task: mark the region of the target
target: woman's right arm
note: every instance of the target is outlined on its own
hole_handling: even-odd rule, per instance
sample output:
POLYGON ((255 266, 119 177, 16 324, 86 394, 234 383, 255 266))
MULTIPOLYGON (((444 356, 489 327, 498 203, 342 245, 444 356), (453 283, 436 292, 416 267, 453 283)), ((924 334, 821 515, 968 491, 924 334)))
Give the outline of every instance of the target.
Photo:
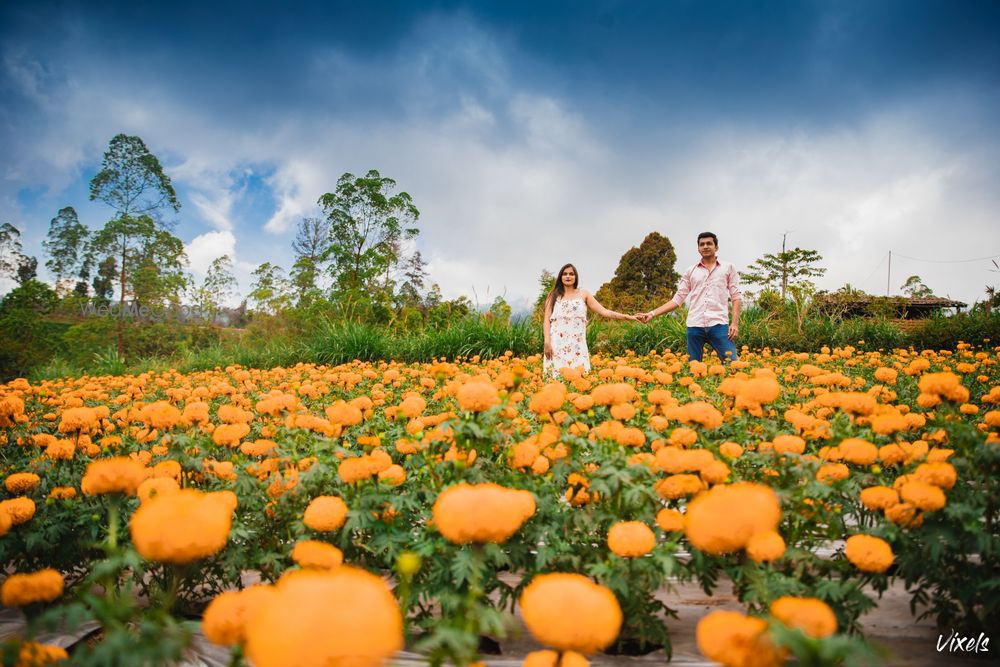
POLYGON ((546 298, 546 303, 544 311, 543 320, 544 355, 547 358, 551 359, 553 354, 550 336, 550 320, 552 312, 552 306, 550 300, 546 298))

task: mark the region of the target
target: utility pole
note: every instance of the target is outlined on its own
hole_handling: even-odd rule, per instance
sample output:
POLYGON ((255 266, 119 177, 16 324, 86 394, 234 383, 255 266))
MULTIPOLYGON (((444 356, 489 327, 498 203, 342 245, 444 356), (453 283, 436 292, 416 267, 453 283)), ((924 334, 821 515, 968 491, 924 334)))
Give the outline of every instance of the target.
POLYGON ((891 251, 890 249, 888 256, 887 282, 886 296, 889 296, 891 275, 891 251))
POLYGON ((788 259, 786 255, 786 240, 789 230, 783 233, 781 260, 782 270, 782 288, 781 292, 782 302, 785 298, 787 289, 787 281, 788 269, 787 265, 788 259))

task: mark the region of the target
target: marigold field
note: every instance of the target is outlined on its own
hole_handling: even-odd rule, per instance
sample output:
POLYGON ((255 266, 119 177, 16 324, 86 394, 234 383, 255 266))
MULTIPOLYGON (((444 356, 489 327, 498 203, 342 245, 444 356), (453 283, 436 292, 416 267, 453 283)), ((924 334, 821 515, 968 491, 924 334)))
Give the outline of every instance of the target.
POLYGON ((196 632, 232 651, 233 665, 378 665, 407 646, 435 664, 477 662, 481 639, 511 633, 515 608, 541 650, 526 656, 526 666, 582 666, 602 651, 639 652, 669 646, 669 596, 653 595, 679 581, 695 581, 707 592, 736 593, 745 611, 708 611, 697 625, 697 646, 708 659, 727 665, 878 663, 887 658, 865 642, 858 621, 892 580, 905 582, 916 612, 971 635, 1000 626, 1000 379, 998 351, 987 342, 950 351, 868 351, 863 344, 811 354, 747 350, 730 366, 692 362, 672 353, 594 358, 591 373, 569 372, 557 381, 542 376, 540 356, 421 364, 365 363, 258 370, 230 367, 209 372, 73 378, 32 384, 21 378, 0 387, 2 603, 24 613, 25 632, 3 643, 3 664, 168 664, 179 660, 196 632), (45 633, 89 625, 97 631, 68 651, 36 640, 45 633))

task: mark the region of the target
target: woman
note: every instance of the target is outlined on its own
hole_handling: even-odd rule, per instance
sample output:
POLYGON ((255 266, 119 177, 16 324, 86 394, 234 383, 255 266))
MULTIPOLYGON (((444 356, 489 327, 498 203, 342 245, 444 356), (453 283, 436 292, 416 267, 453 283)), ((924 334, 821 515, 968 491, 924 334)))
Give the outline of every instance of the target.
POLYGON ((560 270, 556 278, 554 287, 547 297, 543 320, 544 346, 544 371, 557 379, 562 368, 582 366, 586 371, 590 371, 590 361, 586 340, 587 308, 600 315, 612 319, 636 321, 637 317, 607 310, 588 291, 578 289, 578 274, 573 264, 566 264, 560 270))

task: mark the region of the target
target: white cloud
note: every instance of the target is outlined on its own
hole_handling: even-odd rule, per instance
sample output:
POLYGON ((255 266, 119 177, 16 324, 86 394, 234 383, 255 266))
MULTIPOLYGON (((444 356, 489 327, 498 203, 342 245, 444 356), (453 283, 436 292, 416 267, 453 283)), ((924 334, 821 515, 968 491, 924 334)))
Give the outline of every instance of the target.
POLYGON ((236 256, 236 238, 231 231, 213 231, 204 233, 192 239, 192 241, 184 246, 192 272, 199 279, 203 278, 211 262, 227 254, 234 261, 236 256))

